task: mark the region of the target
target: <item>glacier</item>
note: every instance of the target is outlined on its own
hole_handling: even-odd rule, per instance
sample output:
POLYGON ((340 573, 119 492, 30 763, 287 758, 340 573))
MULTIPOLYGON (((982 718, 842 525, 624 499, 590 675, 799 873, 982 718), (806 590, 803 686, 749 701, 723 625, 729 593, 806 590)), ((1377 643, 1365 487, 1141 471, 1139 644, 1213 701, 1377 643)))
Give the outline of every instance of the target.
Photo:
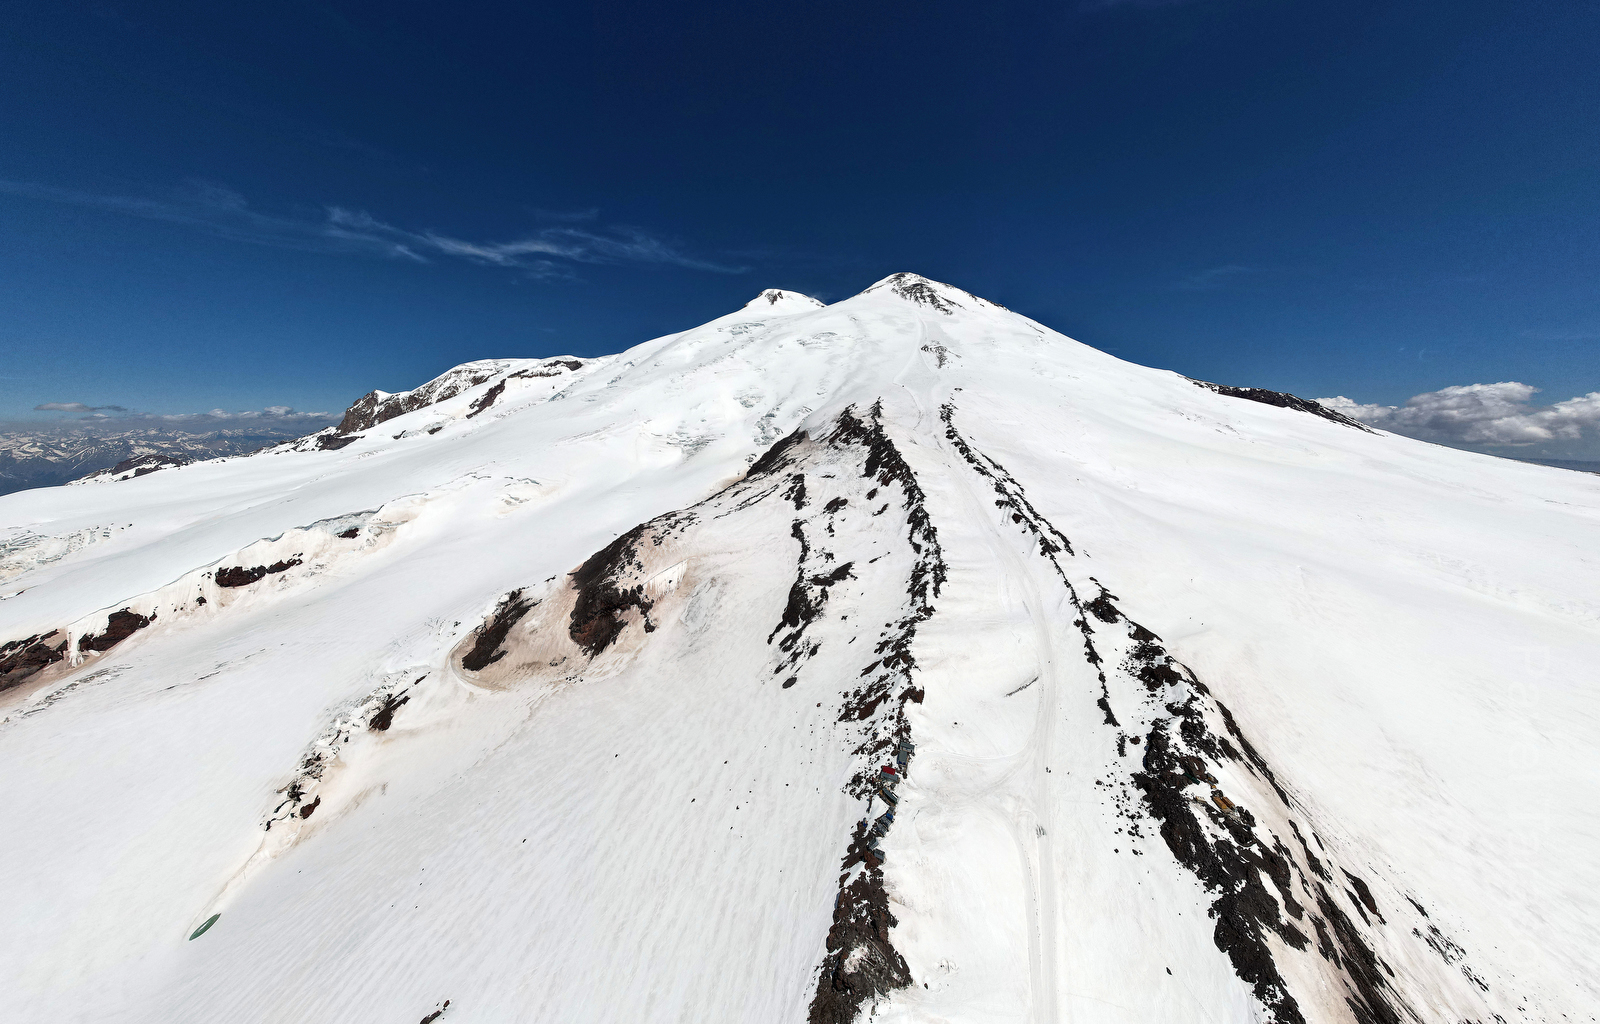
POLYGON ((1454 1022, 1594 1020, 1600 1001, 1600 766, 1599 478, 1457 451, 1363 427, 1293 396, 1213 384, 1125 362, 955 287, 900 273, 832 305, 777 289, 710 323, 600 358, 482 359, 400 395, 372 391, 329 429, 255 454, 0 496, 0 906, 0 1002, 15 1021, 665 1022, 1454 1022))

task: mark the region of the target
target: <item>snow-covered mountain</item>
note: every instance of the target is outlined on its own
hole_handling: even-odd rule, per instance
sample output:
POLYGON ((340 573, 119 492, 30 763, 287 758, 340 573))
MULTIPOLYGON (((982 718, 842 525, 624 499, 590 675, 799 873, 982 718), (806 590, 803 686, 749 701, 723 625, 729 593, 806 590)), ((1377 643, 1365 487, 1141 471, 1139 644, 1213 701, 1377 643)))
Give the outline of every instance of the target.
POLYGON ((472 362, 406 395, 369 394, 334 428, 259 454, 0 499, 0 821, 0 992, 11 1021, 645 1022, 1485 1022, 1593 1020, 1600 1001, 1600 827, 1595 656, 1600 653, 1600 479, 1460 452, 1368 429, 1291 396, 1210 384, 1126 363, 954 287, 898 274, 834 305, 771 290, 733 314, 609 357, 472 362))

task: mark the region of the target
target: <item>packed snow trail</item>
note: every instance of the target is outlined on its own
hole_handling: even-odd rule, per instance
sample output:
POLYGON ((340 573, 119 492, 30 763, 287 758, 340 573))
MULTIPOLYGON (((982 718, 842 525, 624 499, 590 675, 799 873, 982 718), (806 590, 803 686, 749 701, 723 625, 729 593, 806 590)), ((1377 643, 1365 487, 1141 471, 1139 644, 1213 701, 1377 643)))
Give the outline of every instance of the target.
MULTIPOLYGON (((1062 910, 1056 899, 1051 838, 1054 828, 1047 768, 1058 714, 1055 676, 1048 654, 1059 647, 1050 625, 1072 620, 1063 597, 1047 597, 1036 581, 1035 567, 1018 548, 1021 538, 995 521, 992 496, 986 481, 976 479, 959 463, 952 467, 947 457, 923 471, 940 475, 937 491, 953 506, 939 521, 979 529, 974 536, 962 536, 947 529, 945 545, 953 552, 971 544, 967 560, 976 572, 992 572, 995 566, 1006 567, 998 576, 1008 592, 1002 606, 1016 614, 1033 635, 1032 658, 1018 666, 1033 677, 1026 687, 1038 687, 1029 696, 1038 701, 1033 723, 1020 748, 1000 758, 1012 765, 985 793, 987 808, 1002 808, 1016 801, 1007 826, 1013 839, 1027 894, 1024 912, 1028 920, 1030 1021, 1051 1024, 1057 1019, 1056 1000, 1059 989, 1055 934, 1062 910), (1007 782, 1021 783, 1015 791, 1007 795, 1007 782)), ((934 624, 966 632, 962 618, 951 616, 934 624)), ((943 683, 959 688, 961 679, 947 678, 943 683)))
POLYGON ((5 1016, 19 1021, 686 1021, 1349 1022, 1593 1020, 1600 996, 1587 966, 1600 951, 1600 813, 1557 792, 1600 785, 1600 698, 1586 683, 1600 646, 1600 486, 1583 475, 1498 461, 1354 427, 1280 395, 1210 386, 1116 360, 956 288, 898 274, 833 306, 777 290, 712 323, 599 359, 479 360, 407 392, 368 394, 332 429, 261 454, 0 497, 0 800, 5 1016))

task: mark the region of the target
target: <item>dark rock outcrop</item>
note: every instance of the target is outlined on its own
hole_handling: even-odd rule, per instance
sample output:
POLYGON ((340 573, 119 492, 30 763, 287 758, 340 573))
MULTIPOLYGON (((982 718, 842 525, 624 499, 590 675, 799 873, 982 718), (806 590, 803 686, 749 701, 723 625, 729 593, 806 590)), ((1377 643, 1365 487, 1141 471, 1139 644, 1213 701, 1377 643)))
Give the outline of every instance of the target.
POLYGON ((51 665, 64 659, 67 648, 67 637, 61 630, 53 630, 47 633, 33 635, 23 639, 0 644, 0 691, 14 687, 51 665))
POLYGON ((502 645, 510 629, 534 607, 536 602, 523 597, 523 592, 520 588, 509 592, 498 604, 495 611, 478 631, 475 645, 462 659, 462 667, 469 671, 479 671, 506 656, 502 645))
POLYGON ((86 635, 80 638, 78 646, 80 651, 105 652, 120 643, 136 631, 145 628, 154 620, 155 616, 144 616, 125 608, 109 614, 107 628, 103 633, 96 635, 86 635))
POLYGON ((1313 401, 1300 398, 1292 394, 1257 388, 1243 388, 1224 385, 1189 378, 1195 385, 1222 395, 1307 413, 1370 433, 1376 432, 1353 419, 1313 401))
POLYGON ((457 368, 411 391, 395 394, 387 394, 377 391, 370 392, 351 405, 336 428, 337 434, 354 434, 404 414, 447 400, 491 379, 500 372, 497 367, 457 368))
POLYGON ((268 575, 279 573, 303 563, 298 557, 285 560, 281 560, 272 564, 252 567, 224 567, 218 569, 214 578, 219 587, 234 588, 246 586, 257 582, 268 575))

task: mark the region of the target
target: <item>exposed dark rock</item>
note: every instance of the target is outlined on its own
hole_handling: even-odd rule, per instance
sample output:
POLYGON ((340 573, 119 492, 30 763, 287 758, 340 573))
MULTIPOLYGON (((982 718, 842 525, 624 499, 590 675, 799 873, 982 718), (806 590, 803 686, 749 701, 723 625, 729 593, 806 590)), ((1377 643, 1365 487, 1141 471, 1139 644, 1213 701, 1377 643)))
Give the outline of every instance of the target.
POLYGON ((583 364, 579 359, 556 359, 540 367, 521 370, 509 375, 508 379, 518 379, 545 378, 559 376, 565 371, 572 371, 581 368, 583 364))
POLYGON ((106 632, 98 635, 86 635, 81 637, 78 646, 80 651, 104 652, 119 644, 137 630, 147 627, 154 619, 154 615, 148 616, 140 615, 125 608, 109 614, 106 632))
POLYGON ((1465 951, 1453 941, 1439 930, 1437 926, 1430 924, 1426 936, 1420 930, 1414 929, 1413 934, 1422 939, 1448 965, 1454 965, 1465 957, 1465 951))
POLYGON ((1375 901, 1366 882, 1346 869, 1340 869, 1349 881, 1360 903, 1365 906, 1366 910, 1382 919, 1375 901))
POLYGON ((1084 605, 1085 610, 1089 612, 1102 622, 1109 623, 1115 623, 1120 618, 1120 614, 1114 603, 1115 596, 1103 591, 1100 596, 1084 605))
POLYGON ((1191 783, 1185 765, 1174 750, 1165 720, 1158 722, 1145 739, 1144 771, 1134 776, 1153 818, 1160 822, 1161 835, 1176 859, 1193 873, 1214 896, 1210 914, 1217 921, 1213 940, 1228 957, 1239 977, 1251 985, 1255 995, 1282 1024, 1302 1024, 1304 1018, 1276 966, 1266 936, 1274 932, 1299 949, 1307 939, 1281 919, 1279 904, 1261 882, 1261 874, 1284 876, 1289 871, 1280 854, 1247 835, 1243 844, 1227 839, 1212 839, 1213 833, 1202 826, 1198 809, 1182 792, 1191 783))
POLYGON ((475 646, 462 657, 463 669, 476 672, 501 659, 506 653, 501 647, 510 629, 534 607, 536 602, 523 597, 523 592, 520 588, 510 592, 501 599, 492 615, 478 630, 475 646))
POLYGON ((321 799, 320 795, 317 795, 312 802, 303 806, 299 810, 299 816, 303 819, 308 819, 320 805, 321 799))
POLYGON ((1173 662, 1165 650, 1151 639, 1142 641, 1130 655, 1130 670, 1144 685, 1148 691, 1155 693, 1184 682, 1184 678, 1173 666, 1173 662))
MULTIPOLYGON (((847 409, 826 441, 833 447, 864 447, 863 475, 875 483, 868 496, 894 484, 901 490, 907 526, 906 541, 915 558, 907 580, 907 603, 898 621, 890 623, 875 649, 877 659, 860 674, 867 681, 846 695, 837 717, 840 723, 863 723, 866 735, 854 751, 859 766, 845 790, 860 800, 883 794, 878 781, 881 760, 893 752, 903 776, 911 760, 910 725, 903 710, 907 702, 921 703, 926 693, 912 681, 916 664, 911 648, 920 624, 930 618, 947 571, 937 533, 926 510, 926 496, 914 473, 881 426, 880 410, 875 406, 865 421, 847 409)), ((876 842, 894 822, 893 807, 870 826, 858 822, 843 860, 844 874, 808 1020, 810 1024, 843 1024, 857 1020, 864 1002, 912 983, 908 966, 890 941, 889 929, 896 923, 888 908, 876 842), (852 881, 849 870, 858 863, 863 866, 852 881)), ((847 578, 848 563, 827 574, 807 571, 805 537, 796 522, 796 534, 802 541, 802 562, 796 586, 818 587, 847 578)), ((799 619, 810 606, 791 591, 799 619)), ((847 506, 828 504, 823 513, 831 518, 847 506)), ((818 607, 826 592, 816 595, 818 607)))
POLYGON ((1277 407, 1304 412, 1370 433, 1376 432, 1353 419, 1313 401, 1300 398, 1294 395, 1257 388, 1239 388, 1190 378, 1196 385, 1222 395, 1248 400, 1277 407))
POLYGON ((226 588, 233 588, 245 586, 258 581, 266 575, 264 565, 252 568, 240 567, 225 567, 218 570, 214 578, 218 586, 226 588))
POLYGON ((1300 832, 1297 824, 1293 819, 1289 819, 1290 827, 1301 847, 1307 863, 1314 874, 1326 880, 1331 880, 1331 875, 1312 851, 1300 832))
POLYGON ((389 694, 377 713, 369 720, 368 728, 372 731, 387 731, 392 725, 394 713, 409 701, 409 695, 401 694, 389 694))
POLYGON ((926 305, 946 315, 951 315, 954 309, 960 305, 942 295, 934 283, 918 275, 910 273, 897 273, 885 279, 879 286, 887 286, 895 294, 911 302, 926 305))
POLYGON ((1096 703, 1104 715, 1103 723, 1113 727, 1121 727, 1111 707, 1104 677, 1101 678, 1102 692, 1096 703))
POLYGON ((220 588, 235 588, 250 585, 264 578, 268 575, 282 572, 303 563, 298 557, 285 560, 281 560, 270 565, 250 567, 229 567, 219 568, 213 579, 220 588))
POLYGON ((150 453, 126 459, 118 463, 109 470, 107 475, 116 476, 132 472, 135 478, 155 472, 161 469, 172 468, 188 464, 193 460, 185 456, 172 453, 150 453))
POLYGON ((393 418, 452 398, 493 378, 499 370, 483 367, 460 372, 452 371, 412 391, 398 394, 383 395, 376 391, 370 392, 351 405, 336 428, 336 434, 346 435, 366 430, 393 418))
POLYGON ((642 569, 637 548, 650 524, 643 524, 624 534, 585 561, 572 575, 573 587, 578 593, 571 615, 569 634, 572 640, 591 657, 598 655, 615 641, 626 625, 624 615, 628 608, 636 609, 643 618, 646 631, 653 631, 654 627, 648 616, 654 602, 645 595, 642 583, 624 587, 622 580, 625 573, 642 569))
POLYGON ((47 633, 33 635, 23 639, 0 644, 0 691, 16 686, 50 665, 62 661, 66 655, 68 638, 61 630, 53 630, 47 633))
POLYGON ((866 826, 858 823, 851 847, 853 855, 866 865, 854 880, 840 890, 826 944, 826 952, 819 974, 817 988, 808 1013, 808 1024, 854 1024, 865 1001, 911 985, 910 967, 890 942, 890 929, 898 923, 890 910, 878 858, 866 847, 866 826))
POLYGON ((360 435, 349 436, 337 434, 329 435, 318 435, 318 448, 324 450, 338 450, 351 444, 360 439, 360 435))
MULTIPOLYGON (((1079 607, 1105 625, 1123 621, 1132 647, 1122 669, 1145 684, 1149 702, 1172 717, 1155 719, 1144 742, 1143 770, 1132 775, 1149 816, 1159 822, 1162 837, 1175 858, 1201 882, 1212 896, 1211 915, 1216 921, 1213 939, 1278 1024, 1297 1024, 1303 1017, 1275 962, 1273 937, 1295 952, 1309 948, 1311 940, 1301 925, 1316 933, 1316 950, 1333 967, 1344 987, 1347 1006, 1359 1024, 1393 1024, 1421 1019, 1387 983, 1375 952, 1315 878, 1302 869, 1282 840, 1260 825, 1252 812, 1223 797, 1206 759, 1238 761, 1270 787, 1287 810, 1292 802, 1265 760, 1244 735, 1231 713, 1194 674, 1168 654, 1155 634, 1121 614, 1114 595, 1103 589, 1097 599, 1079 607), (1210 801, 1188 795, 1187 787, 1208 784, 1212 787, 1210 801), (1317 913, 1302 905, 1295 895, 1296 884, 1316 901, 1317 913), (1208 727, 1208 712, 1221 720, 1226 735, 1217 735, 1208 727)), ((1071 545, 1028 503, 1019 484, 997 462, 972 448, 953 426, 953 405, 944 407, 947 436, 973 469, 990 480, 1000 498, 995 504, 1040 542, 1040 553, 1053 563, 1077 606, 1077 595, 1057 556, 1071 545)), ((1332 877, 1289 820, 1311 872, 1324 880, 1332 877)), ((1084 634, 1086 660, 1098 666, 1086 615, 1075 623, 1084 634)), ((1109 725, 1115 725, 1103 674, 1100 704, 1109 725)), ((1348 874, 1355 903, 1373 911, 1354 881, 1348 874)))
POLYGON ((796 511, 802 510, 807 504, 806 487, 804 474, 797 473, 789 476, 789 485, 783 496, 794 504, 796 511))
MULTIPOLYGON (((1148 683, 1152 664, 1167 664, 1178 676, 1162 685, 1191 689, 1190 697, 1164 705, 1173 719, 1156 719, 1147 738, 1143 769, 1133 777, 1172 854, 1214 895, 1210 913, 1217 923, 1214 938, 1239 975, 1280 1023, 1302 1020, 1298 1004, 1286 989, 1267 938, 1274 934, 1294 950, 1305 949, 1310 939, 1280 913, 1280 904, 1294 920, 1308 917, 1321 955, 1342 972, 1348 1006, 1360 1024, 1401 1024, 1403 1016, 1418 1020, 1378 971, 1376 954, 1319 883, 1305 876, 1280 838, 1267 833, 1271 844, 1261 838, 1259 825, 1248 810, 1218 799, 1216 780, 1203 758, 1226 758, 1243 764, 1271 787, 1287 810, 1292 803, 1267 764, 1239 728, 1230 711, 1160 647, 1154 634, 1130 621, 1130 636, 1136 643, 1127 670, 1148 683), (1308 915, 1293 896, 1295 880, 1315 895, 1319 915, 1308 915), (1197 782, 1211 783, 1214 808, 1186 797, 1185 788, 1197 782), (1235 742, 1210 732, 1203 709, 1209 704, 1235 742), (1174 720, 1182 744, 1171 734, 1174 720)), ((1314 874, 1329 877, 1321 862, 1313 856, 1292 819, 1290 825, 1314 874)))
POLYGON ((1400 1002, 1381 970, 1376 956, 1353 924, 1319 883, 1316 887, 1318 909, 1331 926, 1341 954, 1340 962, 1350 989, 1345 997, 1347 1005, 1360 1024, 1402 1024, 1406 1020, 1420 1020, 1413 1011, 1400 1002))
POLYGON ((506 380, 501 380, 488 389, 483 395, 471 403, 470 410, 465 417, 470 419, 491 407, 504 391, 506 384, 506 380))
POLYGON ((879 409, 875 405, 870 423, 857 419, 850 408, 841 414, 830 442, 850 441, 865 446, 868 454, 862 475, 876 479, 880 486, 898 482, 904 496, 901 507, 907 512, 908 542, 918 557, 908 587, 908 597, 920 608, 918 622, 932 615, 931 596, 936 596, 946 577, 946 568, 937 540, 937 533, 925 508, 926 495, 911 469, 882 428, 879 409))
POLYGON ((746 479, 771 474, 791 463, 793 448, 809 438, 805 431, 798 429, 781 439, 765 452, 746 472, 746 479))
POLYGON ((946 425, 946 437, 956 448, 968 465, 988 480, 998 496, 994 504, 1004 512, 1009 512, 1012 520, 1034 536, 1043 555, 1050 560, 1071 593, 1074 607, 1081 608, 1076 592, 1056 558, 1059 553, 1073 554, 1073 548, 1068 538, 1034 508, 1020 485, 999 462, 977 451, 953 425, 955 408, 951 403, 941 407, 941 417, 946 425))
MULTIPOLYGON (((791 533, 801 545, 801 553, 797 563, 797 578, 791 587, 782 617, 766 639, 769 644, 784 630, 789 631, 778 644, 785 653, 795 650, 809 625, 818 618, 827 599, 829 590, 832 586, 852 576, 853 562, 847 562, 826 573, 814 573, 810 572, 811 550, 801 519, 792 522, 791 533)), ((793 659, 786 659, 783 665, 790 664, 793 659)))
POLYGON ((369 429, 381 421, 377 418, 377 410, 381 400, 379 391, 372 391, 358 399, 347 409, 343 417, 335 429, 337 434, 345 435, 369 429))

